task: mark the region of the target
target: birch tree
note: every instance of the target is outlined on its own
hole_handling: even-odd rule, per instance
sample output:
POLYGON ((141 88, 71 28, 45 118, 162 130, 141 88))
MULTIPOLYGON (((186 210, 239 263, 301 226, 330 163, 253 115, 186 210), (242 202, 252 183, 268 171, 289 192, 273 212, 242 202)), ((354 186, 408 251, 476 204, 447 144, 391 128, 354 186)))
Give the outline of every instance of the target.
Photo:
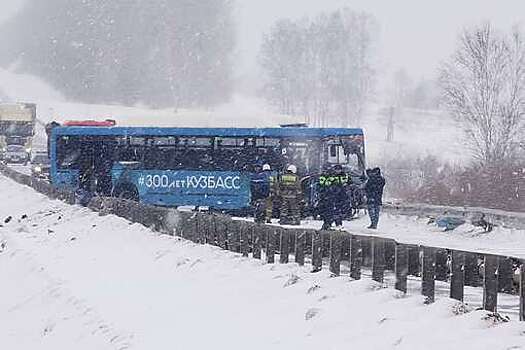
POLYGON ((440 82, 443 90, 444 102, 450 111, 462 124, 475 159, 484 166, 497 166, 513 160, 520 135, 524 126, 525 100, 525 48, 522 33, 516 28, 509 36, 498 32, 488 23, 463 32, 459 40, 457 48, 452 56, 443 66, 440 73, 440 82))

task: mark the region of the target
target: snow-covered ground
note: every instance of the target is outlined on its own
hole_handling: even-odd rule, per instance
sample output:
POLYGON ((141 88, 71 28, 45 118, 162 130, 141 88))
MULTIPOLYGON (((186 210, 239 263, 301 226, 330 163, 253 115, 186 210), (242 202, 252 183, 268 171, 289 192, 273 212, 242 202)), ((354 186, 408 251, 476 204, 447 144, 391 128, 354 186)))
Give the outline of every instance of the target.
POLYGON ((393 348, 408 349, 517 349, 525 346, 525 324, 516 322, 497 324, 484 319, 486 312, 477 311, 456 315, 453 311, 458 304, 447 298, 439 298, 435 304, 425 305, 422 297, 414 294, 404 297, 391 288, 384 288, 368 279, 353 281, 346 277, 330 278, 327 272, 314 274, 294 264, 270 265, 213 247, 197 245, 178 238, 158 235, 146 228, 113 216, 101 216, 86 209, 50 200, 28 188, 0 176, 0 218, 13 217, 0 228, 0 281, 0 343, 3 349, 238 349, 389 349, 393 348))

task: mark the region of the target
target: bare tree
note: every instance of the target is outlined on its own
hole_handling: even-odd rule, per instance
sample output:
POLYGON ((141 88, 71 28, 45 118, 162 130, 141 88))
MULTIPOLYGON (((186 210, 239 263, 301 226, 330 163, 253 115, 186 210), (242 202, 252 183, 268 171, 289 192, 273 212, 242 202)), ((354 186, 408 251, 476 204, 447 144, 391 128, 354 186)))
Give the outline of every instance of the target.
POLYGON ((510 36, 496 32, 489 23, 470 30, 465 30, 460 37, 459 44, 454 54, 443 66, 440 73, 440 81, 444 95, 444 101, 451 112, 463 125, 475 159, 483 165, 492 166, 513 160, 519 135, 524 125, 525 99, 525 48, 522 33, 516 28, 510 36))

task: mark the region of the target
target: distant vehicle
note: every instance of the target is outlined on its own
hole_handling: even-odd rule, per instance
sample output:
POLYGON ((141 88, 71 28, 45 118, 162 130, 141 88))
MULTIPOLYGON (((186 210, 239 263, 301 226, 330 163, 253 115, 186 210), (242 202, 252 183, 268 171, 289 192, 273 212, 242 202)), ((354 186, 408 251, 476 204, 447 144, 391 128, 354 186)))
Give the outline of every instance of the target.
POLYGON ((291 164, 296 165, 303 180, 306 206, 308 210, 316 210, 318 176, 325 167, 340 164, 356 182, 361 181, 365 171, 364 135, 362 129, 292 127, 278 128, 188 128, 58 126, 51 129, 50 147, 51 161, 51 182, 57 187, 73 189, 89 187, 93 191, 106 196, 115 196, 161 206, 198 206, 224 210, 246 209, 251 206, 251 180, 257 164, 269 163, 274 171, 281 171, 291 164))
POLYGON ((17 163, 27 165, 27 164, 29 160, 29 155, 24 146, 22 145, 8 145, 5 150, 4 159, 6 163, 17 163))
POLYGON ((9 145, 13 145, 22 146, 27 154, 27 159, 31 151, 36 119, 36 105, 31 103, 13 103, 11 104, 0 104, 0 149, 4 155, 5 154, 9 145))
POLYGON ((47 153, 36 153, 31 160, 31 172, 32 176, 40 178, 45 178, 45 179, 49 178, 50 168, 50 161, 47 153))

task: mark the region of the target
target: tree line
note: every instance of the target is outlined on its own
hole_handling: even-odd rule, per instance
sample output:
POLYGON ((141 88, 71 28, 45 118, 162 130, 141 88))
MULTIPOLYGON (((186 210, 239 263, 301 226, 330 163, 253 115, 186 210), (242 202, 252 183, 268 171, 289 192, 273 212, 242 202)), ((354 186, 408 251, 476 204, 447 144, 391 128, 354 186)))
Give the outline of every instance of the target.
POLYGON ((18 70, 40 76, 69 98, 91 103, 120 103, 128 105, 143 103, 156 107, 172 107, 211 106, 228 100, 233 88, 232 78, 234 41, 233 5, 230 0, 152 0, 148 1, 108 0, 87 0, 79 1, 57 0, 27 0, 24 9, 0 28, 1 64, 6 67, 15 63, 18 70))
POLYGON ((321 126, 335 125, 344 126, 354 126, 359 124, 374 87, 374 79, 373 54, 377 24, 373 17, 364 13, 356 13, 346 8, 327 14, 322 14, 313 19, 306 18, 296 21, 285 19, 278 21, 264 37, 259 56, 259 60, 264 73, 263 95, 280 113, 306 116, 310 125, 321 126))

